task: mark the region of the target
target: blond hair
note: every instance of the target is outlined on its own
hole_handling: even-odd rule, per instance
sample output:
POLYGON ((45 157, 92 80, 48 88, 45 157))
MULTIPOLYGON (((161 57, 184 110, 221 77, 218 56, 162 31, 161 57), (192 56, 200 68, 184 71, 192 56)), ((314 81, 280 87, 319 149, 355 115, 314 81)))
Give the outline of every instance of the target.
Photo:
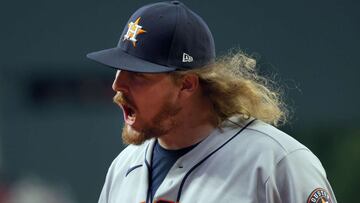
POLYGON ((199 78, 200 85, 203 90, 204 95, 208 97, 212 103, 217 116, 217 126, 225 120, 233 116, 239 116, 245 119, 253 117, 276 126, 287 122, 288 112, 282 98, 282 92, 275 82, 268 78, 259 75, 256 69, 256 60, 248 56, 242 52, 239 51, 230 53, 220 58, 213 64, 209 67, 184 71, 177 71, 170 73, 175 80, 186 74, 196 74, 199 78))

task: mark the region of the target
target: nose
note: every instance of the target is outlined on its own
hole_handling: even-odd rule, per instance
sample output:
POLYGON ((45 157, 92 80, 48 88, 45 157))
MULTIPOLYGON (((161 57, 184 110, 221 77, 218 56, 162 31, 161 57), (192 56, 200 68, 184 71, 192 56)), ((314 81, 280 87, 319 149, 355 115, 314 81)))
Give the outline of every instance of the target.
POLYGON ((126 73, 127 71, 118 70, 116 73, 116 75, 112 85, 112 89, 117 92, 119 91, 123 92, 127 92, 128 88, 126 73))

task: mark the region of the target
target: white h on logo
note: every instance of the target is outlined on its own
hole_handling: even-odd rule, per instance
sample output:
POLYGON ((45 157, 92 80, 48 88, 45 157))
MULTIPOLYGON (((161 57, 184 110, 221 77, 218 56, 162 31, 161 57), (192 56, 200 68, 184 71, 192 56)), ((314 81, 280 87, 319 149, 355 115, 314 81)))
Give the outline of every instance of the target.
POLYGON ((134 47, 136 47, 137 38, 136 40, 136 38, 138 34, 141 34, 147 32, 141 28, 143 27, 139 25, 140 17, 138 17, 135 22, 130 22, 128 25, 128 29, 126 35, 124 35, 124 41, 127 40, 133 41, 132 42, 134 47))
POLYGON ((124 35, 124 39, 125 39, 135 42, 137 41, 136 38, 137 35, 139 30, 143 27, 139 25, 132 22, 130 22, 129 25, 129 27, 125 36, 124 35))

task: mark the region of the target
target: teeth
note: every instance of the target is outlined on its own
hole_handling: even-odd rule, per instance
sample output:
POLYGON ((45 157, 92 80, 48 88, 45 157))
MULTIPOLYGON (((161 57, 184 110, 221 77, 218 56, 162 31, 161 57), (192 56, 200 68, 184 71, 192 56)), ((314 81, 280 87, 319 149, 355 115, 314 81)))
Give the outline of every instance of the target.
POLYGON ((131 125, 134 124, 136 118, 136 114, 134 109, 130 106, 125 104, 120 105, 122 106, 124 113, 124 120, 127 124, 131 125))

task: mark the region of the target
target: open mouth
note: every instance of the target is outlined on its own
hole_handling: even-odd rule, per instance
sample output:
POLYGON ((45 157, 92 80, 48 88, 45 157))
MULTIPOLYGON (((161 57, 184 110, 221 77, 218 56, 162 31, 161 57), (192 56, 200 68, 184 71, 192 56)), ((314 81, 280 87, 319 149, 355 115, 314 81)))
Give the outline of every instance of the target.
POLYGON ((136 117, 136 113, 133 107, 129 106, 130 105, 123 104, 122 107, 124 114, 124 119, 126 123, 126 124, 130 125, 134 124, 136 117))
POLYGON ((113 99, 113 101, 121 107, 123 111, 124 120, 126 124, 131 125, 132 125, 135 123, 136 115, 136 109, 128 99, 122 92, 117 92, 113 99))

